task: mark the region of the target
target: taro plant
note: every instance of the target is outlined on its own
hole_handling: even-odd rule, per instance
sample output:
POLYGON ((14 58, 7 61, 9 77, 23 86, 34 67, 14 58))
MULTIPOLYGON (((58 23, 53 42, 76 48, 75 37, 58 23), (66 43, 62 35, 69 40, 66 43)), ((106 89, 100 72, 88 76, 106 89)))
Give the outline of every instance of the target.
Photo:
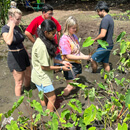
POLYGON ((8 16, 8 10, 10 6, 10 0, 1 0, 0 3, 0 29, 4 24, 5 26, 8 16))
POLYGON ((117 43, 120 43, 120 51, 119 56, 120 54, 120 59, 117 64, 118 66, 118 70, 123 71, 124 72, 129 71, 130 65, 130 41, 127 40, 127 37, 125 37, 126 33, 125 31, 124 31, 120 33, 116 40, 117 43))
MULTIPOLYGON (((2 116, 6 117, 6 119, 7 119, 12 116, 13 113, 15 109, 18 109, 19 113, 18 111, 19 116, 17 120, 16 121, 12 120, 11 121, 4 124, 5 125, 6 125, 5 127, 9 130, 13 129, 17 130, 21 130, 26 129, 35 130, 37 129, 37 125, 38 121, 42 120, 43 118, 43 116, 47 116, 49 112, 47 109, 45 112, 44 112, 40 103, 35 100, 31 101, 32 94, 32 90, 28 91, 30 92, 25 91, 25 95, 28 97, 27 102, 30 105, 27 105, 23 102, 24 98, 24 96, 21 96, 19 100, 16 102, 14 104, 12 108, 12 109, 5 113, 1 113, 0 116, 0 120, 2 116), (21 104, 22 102, 26 107, 29 114, 29 117, 24 116, 24 113, 20 111, 19 110, 18 108, 21 104), (38 112, 38 114, 34 114, 33 111, 33 109, 38 112)), ((4 126, 1 126, 1 130, 3 127, 4 126)), ((45 127, 43 123, 43 128, 45 127)), ((44 94, 40 94, 38 95, 42 95, 44 94)))

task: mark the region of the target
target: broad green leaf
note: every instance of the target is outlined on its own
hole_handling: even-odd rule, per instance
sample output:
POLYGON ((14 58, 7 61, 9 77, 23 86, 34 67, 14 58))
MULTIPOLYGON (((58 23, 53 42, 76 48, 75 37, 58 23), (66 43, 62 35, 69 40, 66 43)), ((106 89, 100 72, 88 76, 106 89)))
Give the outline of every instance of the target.
POLYGON ((3 114, 3 113, 0 113, 0 122, 3 114))
POLYGON ((93 102, 95 98, 95 88, 91 88, 93 89, 89 90, 89 92, 88 96, 91 102, 92 101, 93 102))
POLYGON ((34 109, 40 113, 42 113, 43 112, 41 104, 35 100, 34 99, 31 103, 31 106, 35 108, 34 109))
POLYGON ((97 41, 102 47, 103 48, 108 49, 105 47, 110 45, 105 41, 101 40, 97 40, 97 41))
POLYGON ((106 90, 107 86, 105 85, 102 84, 104 83, 98 83, 98 86, 103 89, 106 90))
POLYGON ((100 73, 101 77, 102 75, 103 77, 104 69, 101 69, 100 73))
POLYGON ((96 130, 96 127, 91 127, 87 130, 96 130))
POLYGON ((121 63, 123 64, 125 62, 126 58, 122 57, 120 60, 121 63))
POLYGON ((6 128, 9 130, 19 130, 17 123, 17 121, 15 121, 11 120, 11 124, 10 125, 6 125, 6 128))
POLYGON ((91 37, 88 37, 83 43, 82 47, 86 47, 90 46, 94 43, 94 39, 93 41, 91 37))
POLYGON ((22 127, 20 127, 20 130, 26 130, 22 127))
POLYGON ((123 119, 124 124, 126 121, 130 121, 130 114, 127 114, 124 120, 123 119))
POLYGON ((68 104, 72 109, 80 113, 82 113, 82 104, 79 100, 75 99, 71 99, 68 104))
POLYGON ((89 86, 87 86, 81 83, 77 85, 79 87, 83 89, 83 90, 89 86))
POLYGON ((117 85, 121 84, 120 83, 120 80, 119 80, 116 78, 114 78, 117 85))
POLYGON ((66 109, 67 110, 63 110, 61 113, 61 118, 64 118, 65 117, 67 121, 70 117, 70 110, 66 109))
POLYGON ((41 114, 37 114, 36 118, 34 122, 36 124, 39 120, 40 122, 41 116, 41 114))
POLYGON ((118 67, 118 68, 121 72, 121 68, 122 68, 120 64, 118 67))
POLYGON ((6 113, 4 113, 4 115, 6 118, 10 117, 12 113, 13 113, 16 108, 18 108, 23 101, 24 100, 24 96, 21 96, 17 102, 14 102, 12 109, 10 110, 6 113))
POLYGON ((120 44, 120 54, 124 54, 126 52, 127 46, 125 41, 123 40, 120 44))
POLYGON ((73 124, 72 123, 68 123, 66 124, 62 124, 63 127, 69 128, 73 127, 73 124))
POLYGON ((86 126, 83 119, 81 117, 79 118, 79 122, 78 126, 81 127, 82 130, 86 130, 86 126))
POLYGON ((130 104, 128 104, 128 108, 130 112, 130 104))
POLYGON ((106 78, 108 77, 106 73, 104 76, 104 79, 108 79, 106 78))
POLYGON ((118 114, 118 110, 117 110, 115 111, 114 112, 112 115, 111 120, 113 123, 117 118, 118 114))
POLYGON ((77 119, 77 114, 72 113, 71 116, 72 119, 75 123, 77 119))
POLYGON ((33 97, 32 96, 32 90, 33 89, 29 90, 29 98, 33 97))
POLYGON ((111 99, 114 104, 115 105, 120 108, 122 107, 121 102, 120 104, 119 100, 114 97, 111 97, 111 99))
POLYGON ((121 80, 122 84, 125 80, 125 78, 122 78, 121 80))
POLYGON ((128 127, 126 123, 123 123, 122 127, 119 122, 118 124, 118 130, 128 130, 128 127))
POLYGON ((89 125, 93 120, 94 122, 94 120, 96 116, 97 110, 96 112, 96 108, 92 103, 91 106, 89 108, 85 109, 83 117, 84 117, 84 121, 85 125, 89 125))
POLYGON ((17 102, 17 106, 15 107, 19 107, 19 105, 23 102, 24 98, 24 96, 21 96, 17 102))
POLYGON ((88 96, 89 91, 86 89, 84 91, 84 97, 87 98, 88 96))
POLYGON ((119 97, 120 100, 123 101, 124 101, 125 97, 125 95, 120 94, 119 97))
POLYGON ((51 124, 51 126, 52 130, 58 130, 58 120, 55 118, 53 118, 51 124))
POLYGON ((120 33, 116 40, 116 42, 120 42, 125 35, 127 33, 124 31, 120 33))
POLYGON ((64 104, 60 107, 63 108, 67 105, 65 104, 64 104))
POLYGON ((97 120, 101 121, 102 117, 102 112, 100 108, 97 110, 97 112, 96 116, 97 120))
POLYGON ((127 108, 129 103, 130 105, 130 89, 128 89, 128 93, 126 95, 125 105, 127 108))
POLYGON ((61 94, 56 95, 58 96, 62 96, 64 93, 64 91, 61 91, 61 94))
POLYGON ((38 94, 38 95, 41 101, 42 100, 43 102, 44 98, 44 92, 42 91, 41 90, 38 94))
POLYGON ((76 86, 80 83, 72 83, 70 82, 69 84, 75 87, 78 87, 76 86))
POLYGON ((66 122, 63 118, 59 118, 59 121, 62 123, 66 123, 66 122))
POLYGON ((126 67, 130 68, 130 59, 129 59, 124 62, 124 66, 128 66, 126 67))

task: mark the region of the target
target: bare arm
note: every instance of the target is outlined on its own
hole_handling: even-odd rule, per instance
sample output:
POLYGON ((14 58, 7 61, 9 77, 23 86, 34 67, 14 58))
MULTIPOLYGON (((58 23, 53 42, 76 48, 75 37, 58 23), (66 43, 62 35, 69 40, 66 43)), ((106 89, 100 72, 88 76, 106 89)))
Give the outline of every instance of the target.
POLYGON ((58 70, 59 68, 59 70, 63 69, 65 71, 69 71, 70 69, 68 67, 64 66, 42 66, 40 67, 44 70, 58 70))
POLYGON ((12 21, 10 21, 9 24, 10 24, 10 28, 8 33, 4 33, 2 34, 3 38, 7 45, 11 45, 13 40, 13 33, 15 25, 16 24, 12 21))
POLYGON ((91 57, 89 55, 85 55, 81 53, 82 54, 78 56, 70 54, 65 56, 68 57, 66 58, 73 60, 90 60, 91 57))
POLYGON ((59 40, 61 35, 61 31, 57 32, 57 40, 59 44, 59 40))
POLYGON ((96 41, 100 39, 102 39, 106 36, 107 30, 105 29, 101 29, 101 31, 99 35, 93 40, 96 41))
POLYGON ((25 31, 25 34, 29 39, 33 44, 35 41, 35 40, 31 33, 27 31, 25 31))

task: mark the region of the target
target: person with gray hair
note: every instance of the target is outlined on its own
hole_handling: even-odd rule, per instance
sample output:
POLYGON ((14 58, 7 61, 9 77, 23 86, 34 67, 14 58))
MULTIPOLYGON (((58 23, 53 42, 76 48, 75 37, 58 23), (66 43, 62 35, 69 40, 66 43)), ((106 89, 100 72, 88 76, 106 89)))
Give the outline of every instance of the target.
POLYGON ((105 71, 109 72, 110 70, 109 59, 110 53, 113 47, 113 38, 114 26, 114 22, 112 18, 108 13, 109 11, 109 7, 107 3, 102 1, 99 1, 96 6, 95 9, 102 20, 99 28, 99 35, 93 40, 96 41, 100 39, 107 42, 109 45, 108 44, 107 49, 102 48, 99 44, 98 47, 96 51, 92 56, 91 62, 92 68, 92 72, 95 73, 97 72, 97 67, 98 67, 97 63, 102 62, 104 67, 105 71))
POLYGON ((15 82, 15 94, 16 96, 20 96, 21 95, 21 91, 23 83, 27 90, 30 86, 31 76, 31 69, 30 64, 29 57, 25 48, 23 44, 24 39, 24 35, 23 35, 21 30, 18 26, 21 20, 22 14, 22 13, 19 9, 15 8, 10 8, 8 12, 8 17, 9 19, 7 24, 2 27, 2 35, 4 40, 8 47, 8 56, 7 60, 8 66, 13 75, 15 82))

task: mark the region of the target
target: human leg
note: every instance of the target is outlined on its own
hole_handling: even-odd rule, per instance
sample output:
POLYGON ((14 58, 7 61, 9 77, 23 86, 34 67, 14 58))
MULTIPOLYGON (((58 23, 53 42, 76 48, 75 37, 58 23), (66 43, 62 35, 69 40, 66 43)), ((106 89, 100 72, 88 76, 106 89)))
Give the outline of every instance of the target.
POLYGON ((55 92, 53 90, 52 92, 46 93, 45 94, 48 100, 47 107, 47 109, 51 110, 49 111, 52 112, 54 111, 54 105, 56 98, 55 92))
POLYGON ((73 82, 74 82, 73 79, 78 78, 79 74, 83 73, 82 72, 82 68, 81 64, 73 63, 72 64, 72 70, 70 71, 64 71, 64 76, 66 79, 67 85, 65 89, 64 90, 64 94, 62 95, 67 96, 68 96, 70 92, 74 89, 76 88, 68 83, 73 82))
POLYGON ((106 72, 109 72, 110 71, 110 67, 109 63, 103 63, 104 68, 106 72))
POLYGON ((109 72, 110 70, 109 60, 111 49, 112 51, 113 46, 109 47, 108 47, 106 52, 105 55, 104 53, 105 57, 103 60, 103 65, 106 72, 109 72))
POLYGON ((97 71, 97 66, 98 68, 97 62, 92 59, 91 60, 92 73, 96 73, 97 71))
POLYGON ((67 81, 67 85, 65 89, 64 88, 64 92, 63 96, 68 96, 69 94, 74 88, 73 86, 68 83, 73 82, 73 80, 67 80, 66 83, 67 81))
MULTIPOLYGON (((110 52, 110 48, 109 47, 106 49, 105 49, 101 47, 100 46, 92 56, 91 59, 92 72, 96 73, 98 65, 97 67, 97 63, 101 62, 105 63, 109 63, 108 62, 110 52)), ((112 48, 112 47, 111 46, 111 48, 112 48)))
POLYGON ((15 95, 17 96, 21 96, 21 91, 24 77, 24 71, 20 72, 19 72, 15 70, 14 69, 12 73, 15 81, 15 95))
POLYGON ((25 73, 24 78, 24 84, 25 88, 30 88, 31 76, 31 67, 30 66, 25 68, 27 69, 23 72, 25 73))

